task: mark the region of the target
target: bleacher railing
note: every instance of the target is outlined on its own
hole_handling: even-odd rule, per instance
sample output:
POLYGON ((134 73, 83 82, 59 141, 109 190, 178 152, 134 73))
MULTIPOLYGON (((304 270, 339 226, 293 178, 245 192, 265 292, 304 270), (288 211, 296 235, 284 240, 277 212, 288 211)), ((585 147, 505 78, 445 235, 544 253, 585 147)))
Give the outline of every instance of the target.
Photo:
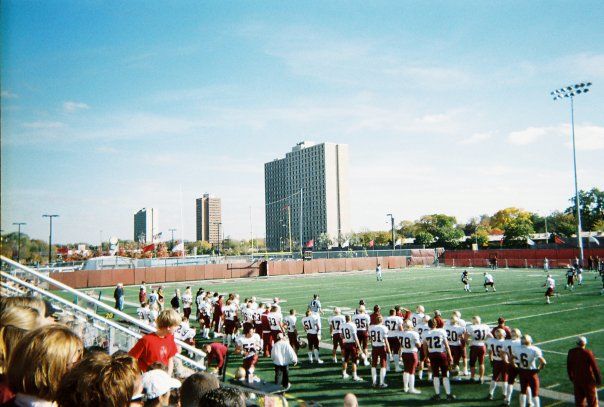
MULTIPOLYGON (((524 259, 497 259, 496 268, 501 268, 505 269, 512 268, 527 268, 544 269, 544 259, 524 259)), ((444 266, 465 268, 480 267, 492 267, 492 263, 491 259, 479 258, 444 258, 444 266)), ((556 269, 565 268, 574 263, 574 259, 548 259, 548 269, 556 269)))

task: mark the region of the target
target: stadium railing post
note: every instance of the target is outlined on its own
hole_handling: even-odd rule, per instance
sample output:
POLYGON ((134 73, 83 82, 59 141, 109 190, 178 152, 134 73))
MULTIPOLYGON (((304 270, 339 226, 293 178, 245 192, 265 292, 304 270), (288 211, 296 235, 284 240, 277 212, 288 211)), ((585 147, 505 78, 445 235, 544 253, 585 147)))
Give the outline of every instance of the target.
POLYGON ((528 262, 526 258, 525 261, 525 268, 528 268, 528 262))
POLYGON ((509 269, 508 265, 508 261, 509 260, 505 259, 505 269, 509 269))
POLYGON ((472 259, 469 259, 469 268, 473 268, 473 266, 472 259))
POLYGON ((455 268, 455 259, 452 259, 452 268, 455 268))

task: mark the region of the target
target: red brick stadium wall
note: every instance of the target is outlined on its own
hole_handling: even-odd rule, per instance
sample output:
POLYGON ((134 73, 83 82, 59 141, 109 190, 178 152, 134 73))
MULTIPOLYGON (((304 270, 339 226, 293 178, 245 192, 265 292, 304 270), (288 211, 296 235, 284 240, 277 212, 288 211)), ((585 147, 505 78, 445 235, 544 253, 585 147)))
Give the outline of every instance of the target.
MULTIPOLYGON (((446 265, 451 266, 467 267, 474 266, 486 266, 489 259, 496 257, 498 261, 498 266, 503 267, 507 264, 508 267, 542 267, 544 258, 548 259, 550 267, 554 268, 559 267, 564 267, 572 262, 574 258, 579 256, 579 249, 574 249, 502 249, 501 250, 491 249, 474 251, 470 250, 454 250, 444 252, 444 261, 446 265)), ((604 258, 604 248, 589 248, 584 250, 585 259, 589 258, 590 256, 604 258)))
POLYGON ((257 277, 261 275, 276 276, 351 271, 372 270, 380 263, 383 269, 398 269, 406 267, 410 264, 432 264, 434 260, 433 250, 418 250, 415 258, 409 259, 405 257, 394 256, 390 257, 368 258, 315 259, 308 261, 279 261, 257 262, 249 264, 242 263, 214 264, 191 266, 182 266, 127 269, 95 270, 81 270, 73 272, 51 273, 50 277, 74 288, 103 287, 115 286, 119 281, 125 285, 140 284, 143 280, 147 283, 157 283, 219 279, 244 278, 257 277))

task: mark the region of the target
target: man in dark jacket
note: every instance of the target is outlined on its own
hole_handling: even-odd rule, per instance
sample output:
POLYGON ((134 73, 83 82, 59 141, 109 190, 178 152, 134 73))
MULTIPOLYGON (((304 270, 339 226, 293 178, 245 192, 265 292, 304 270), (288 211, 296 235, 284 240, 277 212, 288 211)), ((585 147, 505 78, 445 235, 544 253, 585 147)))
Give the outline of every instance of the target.
POLYGON ((114 289, 115 308, 121 311, 123 311, 124 305, 124 290, 123 285, 122 283, 118 283, 115 290, 114 289))
POLYGON ((584 406, 586 400, 589 407, 598 406, 597 388, 602 384, 601 374, 594 356, 592 352, 586 349, 587 341, 586 337, 577 337, 577 346, 568 352, 567 361, 567 371, 569 378, 574 386, 575 406, 584 406))

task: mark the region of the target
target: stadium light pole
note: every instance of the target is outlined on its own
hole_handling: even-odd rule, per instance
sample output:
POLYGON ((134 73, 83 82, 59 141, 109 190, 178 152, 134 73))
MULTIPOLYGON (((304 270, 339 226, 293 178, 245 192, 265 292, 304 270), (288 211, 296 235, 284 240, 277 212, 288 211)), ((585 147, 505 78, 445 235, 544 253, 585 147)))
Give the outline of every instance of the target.
POLYGON ((45 217, 49 218, 49 223, 50 227, 49 234, 49 241, 48 258, 48 262, 49 268, 51 263, 52 243, 52 219, 55 217, 59 217, 59 215, 55 214, 44 214, 43 217, 45 217))
POLYGON ((18 227, 18 245, 17 258, 17 262, 20 262, 20 256, 21 238, 21 226, 27 224, 24 222, 14 222, 13 225, 17 225, 18 227))
POLYGON ((388 214, 385 216, 389 216, 391 221, 391 227, 392 245, 392 249, 395 250, 395 244, 396 246, 395 239, 395 233, 394 222, 394 218, 392 214, 388 214))
POLYGON ((168 230, 171 232, 171 249, 170 247, 171 251, 174 247, 174 232, 178 230, 174 228, 172 228, 168 230))
POLYGON ((571 129, 573 152, 574 185, 575 187, 575 199, 577 218, 577 235, 580 258, 580 265, 583 266, 584 256, 582 239, 581 234, 582 230, 580 208, 580 203, 577 178, 576 151, 575 142, 574 119, 574 97, 583 93, 589 92, 589 87, 593 84, 590 82, 584 82, 557 89, 551 92, 550 93, 554 101, 564 98, 570 98, 571 116, 571 129))

